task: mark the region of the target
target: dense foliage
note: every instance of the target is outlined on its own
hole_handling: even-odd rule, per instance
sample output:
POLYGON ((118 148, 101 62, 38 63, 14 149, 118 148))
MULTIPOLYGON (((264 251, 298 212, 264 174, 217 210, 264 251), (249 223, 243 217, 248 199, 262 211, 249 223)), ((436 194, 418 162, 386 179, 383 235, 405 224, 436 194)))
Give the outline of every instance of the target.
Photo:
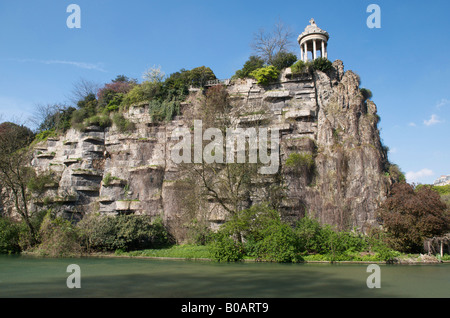
POLYGON ((299 75, 301 74, 310 72, 312 70, 318 70, 323 72, 327 72, 331 70, 333 66, 332 65, 331 61, 325 58, 320 57, 312 61, 309 61, 305 62, 301 60, 298 61, 291 66, 291 70, 294 75, 299 75))
POLYGON ((0 217, 0 254, 4 254, 19 253, 21 249, 19 239, 20 241, 20 229, 19 225, 7 218, 0 217))
MULTIPOLYGON (((71 124, 71 119, 72 115, 76 108, 69 106, 61 106, 55 105, 46 115, 42 122, 39 125, 38 129, 37 129, 39 133, 43 133, 47 135, 51 132, 65 132, 70 128, 71 124)), ((44 137, 39 137, 42 139, 46 138, 44 137)))
POLYGON ((394 249, 405 252, 417 252, 422 250, 424 239, 442 235, 450 229, 450 220, 447 206, 441 199, 440 194, 428 187, 420 187, 416 189, 411 185, 404 182, 394 184, 388 197, 379 209, 378 216, 381 223, 387 232, 390 244, 394 249))
POLYGON ((37 241, 31 245, 28 230, 23 222, 12 221, 8 218, 0 217, 0 253, 18 253, 24 250, 31 250, 40 255, 56 257, 79 256, 85 253, 94 252, 114 251, 119 250, 128 251, 166 246, 170 241, 170 237, 162 223, 161 219, 152 220, 149 216, 125 215, 113 216, 101 216, 97 214, 91 214, 76 224, 55 214, 50 210, 45 210, 34 217, 33 222, 38 231, 37 241))
POLYGON ((323 72, 327 72, 331 70, 332 68, 332 63, 327 58, 323 58, 321 57, 314 60, 313 59, 312 65, 315 70, 318 70, 323 72))
POLYGON ((0 124, 0 141, 5 148, 2 150, 6 150, 6 148, 11 152, 18 150, 28 145, 34 136, 34 134, 28 127, 9 122, 4 122, 0 124))
POLYGON ((250 72, 250 76, 256 79, 258 84, 265 85, 266 85, 278 79, 279 74, 280 74, 278 69, 274 66, 272 65, 268 65, 270 66, 263 67, 256 70, 251 73, 250 72))
MULTIPOLYGON (((260 74, 264 68, 266 72, 273 69, 265 69, 266 67, 271 66, 279 72, 286 68, 290 66, 297 61, 297 56, 293 54, 284 51, 280 51, 272 58, 270 63, 266 64, 264 59, 260 57, 256 56, 250 56, 248 60, 244 64, 242 69, 238 70, 232 78, 252 78, 259 79, 255 77, 257 73, 253 73, 259 69, 260 74)), ((278 75, 273 75, 273 78, 270 79, 270 81, 277 79, 278 75)))
POLYGON ((0 125, 0 213, 7 215, 10 211, 4 211, 4 206, 14 207, 16 212, 24 221, 28 227, 31 239, 34 243, 36 236, 36 229, 32 223, 32 212, 30 209, 29 195, 27 187, 28 183, 36 174, 35 170, 30 166, 31 158, 31 153, 28 147, 34 135, 27 127, 7 122, 0 125))
POLYGON ((158 77, 147 76, 145 81, 139 84, 136 79, 130 79, 124 75, 120 75, 94 92, 90 90, 85 94, 79 94, 75 107, 56 106, 46 110, 45 117, 39 125, 36 141, 41 141, 51 136, 55 136, 59 133, 64 132, 71 127, 83 131, 88 127, 93 125, 105 128, 115 125, 119 131, 124 132, 133 130, 134 126, 126 120, 122 114, 130 105, 145 102, 150 103, 150 114, 154 121, 165 121, 170 120, 180 112, 180 103, 187 97, 190 87, 203 87, 210 80, 217 79, 210 67, 201 66, 190 70, 181 70, 165 78, 162 73, 158 73, 158 77))
POLYGON ((329 225, 321 225, 316 219, 306 216, 301 219, 293 227, 281 220, 278 212, 266 206, 254 206, 239 213, 226 222, 216 234, 212 235, 211 252, 214 259, 218 261, 236 261, 248 257, 255 258, 259 260, 278 262, 298 262, 306 259, 331 261, 346 260, 356 260, 389 261, 398 254, 386 245, 381 238, 371 235, 364 235, 351 232, 339 232, 329 225))
POLYGON ((251 73, 256 70, 265 66, 265 61, 261 58, 257 56, 250 56, 243 66, 243 68, 237 71, 233 77, 234 78, 249 78, 251 73))
POLYGON ((107 107, 110 111, 118 109, 123 98, 125 94, 127 94, 136 84, 136 80, 130 80, 126 77, 122 75, 118 75, 111 83, 104 84, 106 85, 98 91, 97 94, 99 105, 102 107, 107 107))
POLYGON ((127 215, 111 216, 90 215, 79 222, 77 226, 79 230, 79 238, 85 248, 90 251, 114 251, 118 249, 126 251, 140 249, 163 246, 169 242, 169 237, 162 223, 161 219, 152 220, 150 216, 127 215))
POLYGON ((308 62, 304 62, 303 60, 299 60, 291 66, 291 72, 295 75, 300 75, 300 74, 308 72, 310 65, 310 63, 308 62))
POLYGON ((295 54, 286 52, 284 51, 279 51, 273 58, 271 62, 271 66, 272 65, 280 71, 291 66, 297 61, 297 57, 295 54))

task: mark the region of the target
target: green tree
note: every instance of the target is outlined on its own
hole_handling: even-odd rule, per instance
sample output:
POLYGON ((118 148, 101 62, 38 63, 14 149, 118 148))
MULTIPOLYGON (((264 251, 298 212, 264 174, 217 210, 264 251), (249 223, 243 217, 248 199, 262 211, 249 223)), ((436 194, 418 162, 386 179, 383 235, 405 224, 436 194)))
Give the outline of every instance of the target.
POLYGON ((7 217, 0 217, 0 254, 11 254, 20 252, 20 228, 19 224, 18 224, 7 217))
POLYGON ((201 87, 205 85, 209 80, 215 80, 216 78, 215 74, 214 73, 209 67, 202 66, 193 69, 189 71, 188 76, 189 82, 190 80, 191 85, 195 86, 199 86, 201 87))
POLYGON ((291 66, 297 61, 297 57, 295 54, 283 51, 279 51, 272 59, 271 64, 272 65, 280 71, 291 66))
POLYGON ((250 56, 243 66, 243 68, 237 71, 233 77, 234 78, 247 78, 251 77, 251 73, 256 70, 263 67, 265 65, 265 61, 261 58, 257 56, 250 56))
POLYGON ((71 124, 73 127, 74 125, 76 129, 80 124, 82 124, 84 120, 97 114, 98 101, 97 100, 95 95, 94 94, 90 94, 85 97, 85 99, 81 100, 77 103, 77 107, 79 107, 72 113, 71 124))
POLYGON ((6 122, 0 125, 0 175, 1 189, 6 191, 2 197, 5 200, 3 206, 8 205, 14 206, 14 211, 19 214, 28 227, 31 237, 31 243, 34 244, 37 240, 37 232, 32 221, 32 215, 29 205, 29 192, 27 188, 28 183, 35 175, 34 170, 30 167, 31 157, 31 153, 28 148, 29 145, 33 139, 34 135, 29 128, 9 122, 6 122))
POLYGON ((49 131, 51 130, 57 132, 64 132, 70 128, 71 124, 71 118, 73 113, 76 109, 70 106, 55 104, 49 104, 47 105, 38 105, 36 113, 33 120, 38 126, 37 132, 49 131))
POLYGON ((233 255, 242 255, 237 252, 243 253, 261 260, 279 262, 296 262, 301 260, 300 254, 299 241, 294 229, 288 224, 282 221, 278 212, 265 204, 260 205, 253 205, 252 207, 240 211, 235 214, 220 228, 216 242, 220 242, 220 247, 223 249, 229 248, 229 251, 221 251, 225 256, 227 252, 233 255))

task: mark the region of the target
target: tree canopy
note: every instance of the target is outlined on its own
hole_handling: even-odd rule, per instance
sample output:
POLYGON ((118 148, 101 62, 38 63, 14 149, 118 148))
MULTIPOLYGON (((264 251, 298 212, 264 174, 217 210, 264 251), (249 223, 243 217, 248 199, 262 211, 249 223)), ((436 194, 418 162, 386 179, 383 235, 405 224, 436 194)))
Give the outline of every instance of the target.
POLYGON ((404 182, 394 184, 388 197, 381 206, 378 212, 378 216, 381 224, 387 231, 390 243, 393 248, 400 251, 409 252, 417 252, 422 250, 424 239, 445 234, 450 228, 450 223, 449 212, 445 203, 441 200, 440 195, 429 187, 421 187, 416 189, 411 185, 404 182))

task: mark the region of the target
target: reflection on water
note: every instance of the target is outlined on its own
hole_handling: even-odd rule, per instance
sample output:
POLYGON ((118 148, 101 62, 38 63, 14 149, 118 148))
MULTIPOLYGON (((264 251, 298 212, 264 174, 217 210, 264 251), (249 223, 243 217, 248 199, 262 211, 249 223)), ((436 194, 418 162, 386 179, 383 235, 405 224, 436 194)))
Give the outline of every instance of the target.
POLYGON ((283 298, 337 297, 450 297, 450 264, 426 265, 381 265, 381 289, 368 289, 366 282, 370 273, 366 272, 367 264, 289 264, 254 263, 225 264, 210 262, 114 258, 82 258, 54 259, 17 256, 0 256, 0 297, 154 297, 180 297, 283 298), (70 264, 78 264, 81 269, 81 289, 69 289, 66 284, 66 280, 70 274, 65 271, 70 264))

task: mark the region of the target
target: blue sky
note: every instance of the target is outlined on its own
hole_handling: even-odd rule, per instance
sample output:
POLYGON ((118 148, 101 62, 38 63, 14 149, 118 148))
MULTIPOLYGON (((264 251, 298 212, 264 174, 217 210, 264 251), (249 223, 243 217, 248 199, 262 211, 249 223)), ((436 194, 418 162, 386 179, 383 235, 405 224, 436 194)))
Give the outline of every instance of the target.
POLYGON ((22 1, 2 0, 0 6, 0 112, 3 121, 14 118, 26 121, 32 114, 37 104, 66 103, 74 84, 82 78, 100 83, 107 83, 120 74, 140 80, 143 72, 156 64, 167 74, 204 65, 210 67, 218 78, 229 78, 240 68, 252 53, 250 46, 254 33, 261 28, 268 30, 279 20, 290 26, 296 35, 292 40, 294 51, 299 54, 296 38, 314 17, 319 27, 330 32, 328 56, 331 61, 342 59, 346 70, 352 70, 361 76, 362 86, 371 89, 381 119, 380 126, 383 143, 390 148, 389 158, 406 173, 409 182, 431 183, 442 174, 450 174, 450 78, 450 35, 450 1, 404 1, 351 0, 293 1, 206 1, 194 0, 174 1, 58 0, 22 1), (73 2, 81 7, 81 29, 71 29, 66 26, 67 8, 73 2), (381 29, 367 28, 367 6, 373 2, 381 7, 381 29))

